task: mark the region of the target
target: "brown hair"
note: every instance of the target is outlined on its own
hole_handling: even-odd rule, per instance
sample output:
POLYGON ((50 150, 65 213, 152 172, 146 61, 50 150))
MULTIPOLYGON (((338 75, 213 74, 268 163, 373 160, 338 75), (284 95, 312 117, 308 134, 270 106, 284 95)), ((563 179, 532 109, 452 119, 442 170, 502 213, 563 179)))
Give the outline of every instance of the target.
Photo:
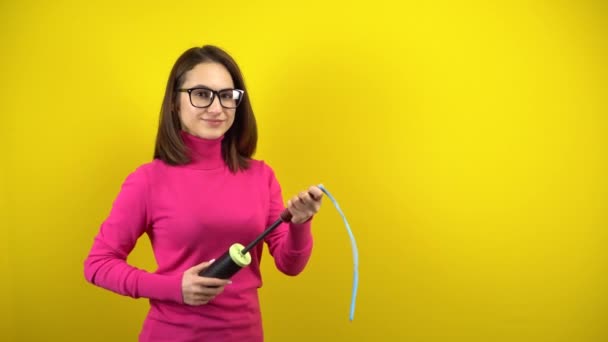
POLYGON ((234 59, 226 52, 220 48, 212 45, 206 45, 201 47, 194 47, 187 50, 177 59, 170 73, 162 105, 154 155, 154 159, 160 159, 171 165, 181 165, 189 163, 188 151, 180 135, 181 123, 179 116, 179 103, 177 99, 178 94, 177 89, 181 88, 185 79, 185 74, 199 64, 206 62, 215 62, 223 65, 229 72, 236 88, 246 91, 240 104, 236 109, 234 122, 230 128, 225 134, 222 143, 222 154, 224 160, 232 172, 247 169, 249 165, 248 161, 254 153, 257 145, 257 125, 241 71, 234 59))

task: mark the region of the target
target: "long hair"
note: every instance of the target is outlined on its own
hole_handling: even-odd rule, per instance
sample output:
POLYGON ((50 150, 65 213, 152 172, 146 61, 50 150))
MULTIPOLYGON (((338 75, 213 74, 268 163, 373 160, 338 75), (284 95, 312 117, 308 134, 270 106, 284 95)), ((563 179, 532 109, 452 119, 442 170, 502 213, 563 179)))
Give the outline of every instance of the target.
POLYGON ((236 109, 234 122, 230 128, 225 134, 222 143, 222 157, 232 172, 247 169, 249 165, 249 161, 256 149, 257 143, 257 125, 243 77, 239 67, 233 58, 225 51, 218 47, 211 45, 206 45, 201 47, 194 47, 187 50, 177 59, 170 73, 160 113, 160 118, 154 154, 154 159, 160 159, 171 165, 182 165, 190 162, 187 149, 181 137, 180 131, 182 130, 179 114, 179 106, 177 89, 181 88, 185 80, 185 74, 200 63, 213 62, 222 64, 229 72, 236 88, 244 90, 244 97, 236 109))

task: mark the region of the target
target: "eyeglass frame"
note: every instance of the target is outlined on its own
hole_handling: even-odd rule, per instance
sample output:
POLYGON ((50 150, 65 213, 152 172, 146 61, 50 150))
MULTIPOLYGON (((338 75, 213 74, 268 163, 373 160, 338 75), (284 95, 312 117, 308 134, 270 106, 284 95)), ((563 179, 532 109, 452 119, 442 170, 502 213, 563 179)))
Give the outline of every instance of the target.
POLYGON ((232 88, 226 88, 218 90, 217 91, 206 87, 199 86, 191 88, 180 88, 175 91, 188 93, 190 102, 193 107, 198 108, 206 108, 210 107, 213 103, 216 97, 217 97, 221 107, 228 109, 236 109, 242 102, 244 95, 245 91, 240 89, 232 88), (201 107, 199 106, 194 106, 191 95, 193 90, 198 90, 203 89, 212 92, 212 97, 211 97, 209 105, 201 107), (236 91, 240 94, 240 98, 238 104, 234 107, 227 107, 223 105, 221 98, 219 93, 227 90, 236 91))

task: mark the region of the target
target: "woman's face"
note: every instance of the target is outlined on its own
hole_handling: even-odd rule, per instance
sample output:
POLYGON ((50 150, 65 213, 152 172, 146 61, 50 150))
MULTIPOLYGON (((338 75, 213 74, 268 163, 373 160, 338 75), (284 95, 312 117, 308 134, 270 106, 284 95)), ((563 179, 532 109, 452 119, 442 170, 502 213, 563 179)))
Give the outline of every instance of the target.
MULTIPOLYGON (((179 115, 182 125, 183 130, 195 136, 205 139, 216 139, 225 134, 234 122, 236 109, 225 108, 220 104, 220 100, 217 94, 213 94, 213 102, 207 108, 198 108, 192 105, 189 92, 179 92, 179 115)), ((192 101, 198 105, 207 102, 211 94, 210 90, 216 91, 234 88, 233 80, 228 70, 221 64, 213 62, 205 62, 197 65, 191 70, 186 73, 182 89, 203 88, 207 89, 199 89, 191 91, 192 101)), ((226 105, 230 100, 226 95, 222 95, 222 100, 226 105)))

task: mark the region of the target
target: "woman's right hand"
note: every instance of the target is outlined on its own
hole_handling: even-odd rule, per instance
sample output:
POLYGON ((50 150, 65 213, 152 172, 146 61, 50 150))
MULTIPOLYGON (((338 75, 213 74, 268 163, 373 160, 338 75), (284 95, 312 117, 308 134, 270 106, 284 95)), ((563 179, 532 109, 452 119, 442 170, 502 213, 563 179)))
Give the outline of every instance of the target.
POLYGON ((182 280, 182 294, 184 303, 189 305, 196 306, 206 304, 223 291, 225 286, 231 283, 231 281, 222 279, 201 277, 197 274, 208 267, 214 260, 213 260, 196 265, 184 272, 182 280))

